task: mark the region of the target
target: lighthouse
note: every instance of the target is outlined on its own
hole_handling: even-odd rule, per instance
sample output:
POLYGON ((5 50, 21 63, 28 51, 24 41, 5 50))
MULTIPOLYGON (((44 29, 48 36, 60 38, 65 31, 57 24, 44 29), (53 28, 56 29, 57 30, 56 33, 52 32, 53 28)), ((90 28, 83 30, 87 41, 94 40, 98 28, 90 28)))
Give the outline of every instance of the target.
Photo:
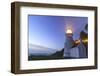
POLYGON ((65 31, 65 38, 64 51, 63 57, 66 58, 70 58, 70 50, 74 44, 73 36, 73 32, 71 28, 67 28, 65 31))

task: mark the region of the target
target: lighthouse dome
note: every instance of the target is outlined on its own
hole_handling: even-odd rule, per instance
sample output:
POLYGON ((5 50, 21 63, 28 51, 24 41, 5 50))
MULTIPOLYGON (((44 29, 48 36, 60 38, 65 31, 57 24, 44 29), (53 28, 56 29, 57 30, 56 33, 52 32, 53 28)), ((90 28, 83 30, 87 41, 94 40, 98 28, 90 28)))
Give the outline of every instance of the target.
POLYGON ((68 28, 66 31, 67 34, 72 34, 73 33, 71 28, 68 28))

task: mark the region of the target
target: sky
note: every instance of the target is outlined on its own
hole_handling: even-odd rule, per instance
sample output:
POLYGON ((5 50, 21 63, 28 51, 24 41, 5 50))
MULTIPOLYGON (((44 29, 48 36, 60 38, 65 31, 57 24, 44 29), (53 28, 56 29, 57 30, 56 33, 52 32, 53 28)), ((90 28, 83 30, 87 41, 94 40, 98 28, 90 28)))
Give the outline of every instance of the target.
POLYGON ((62 50, 60 49, 64 48, 65 36, 65 28, 67 27, 71 27, 73 32, 73 39, 75 40, 79 38, 80 31, 82 31, 87 23, 88 23, 88 18, 86 17, 79 17, 63 16, 51 16, 35 15, 29 15, 28 18, 28 24, 29 30, 28 28, 29 32, 29 44, 34 44, 50 48, 55 49, 62 50))

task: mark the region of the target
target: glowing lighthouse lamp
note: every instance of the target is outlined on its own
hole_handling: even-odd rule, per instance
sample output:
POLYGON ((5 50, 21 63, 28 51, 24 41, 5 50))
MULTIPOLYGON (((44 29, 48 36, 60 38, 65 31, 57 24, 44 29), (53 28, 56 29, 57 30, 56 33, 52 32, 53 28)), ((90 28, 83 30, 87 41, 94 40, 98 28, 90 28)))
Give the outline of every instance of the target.
POLYGON ((70 36, 71 35, 72 37, 73 33, 73 32, 71 28, 67 28, 65 32, 66 34, 70 36))

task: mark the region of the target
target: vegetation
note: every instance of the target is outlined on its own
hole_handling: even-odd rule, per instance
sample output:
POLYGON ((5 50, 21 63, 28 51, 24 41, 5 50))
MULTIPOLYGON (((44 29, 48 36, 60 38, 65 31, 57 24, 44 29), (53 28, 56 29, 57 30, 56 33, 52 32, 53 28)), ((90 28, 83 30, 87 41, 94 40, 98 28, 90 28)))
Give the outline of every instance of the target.
POLYGON ((57 51, 57 52, 51 55, 47 56, 40 55, 34 56, 36 55, 30 55, 28 58, 28 60, 46 60, 50 59, 48 60, 57 59, 63 59, 63 53, 64 49, 60 50, 62 51, 57 51))

